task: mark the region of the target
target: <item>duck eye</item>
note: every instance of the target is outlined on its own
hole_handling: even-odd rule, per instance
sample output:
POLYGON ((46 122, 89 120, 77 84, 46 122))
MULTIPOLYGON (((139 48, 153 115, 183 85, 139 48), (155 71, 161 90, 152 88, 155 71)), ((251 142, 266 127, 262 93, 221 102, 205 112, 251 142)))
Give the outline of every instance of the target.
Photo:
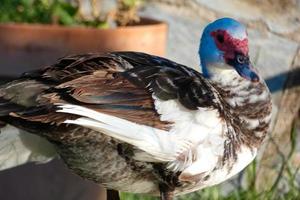
POLYGON ((218 34, 216 38, 217 38, 218 42, 223 43, 224 41, 224 36, 220 34, 218 34))
POLYGON ((244 64, 248 62, 248 57, 243 55, 237 55, 236 59, 239 64, 244 64))

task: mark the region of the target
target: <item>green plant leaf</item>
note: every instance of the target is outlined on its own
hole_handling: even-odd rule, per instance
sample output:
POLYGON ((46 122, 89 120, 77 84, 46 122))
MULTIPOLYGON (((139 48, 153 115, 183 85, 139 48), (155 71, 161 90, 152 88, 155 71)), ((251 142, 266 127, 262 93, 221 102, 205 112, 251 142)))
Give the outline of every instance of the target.
POLYGON ((78 9, 70 4, 62 2, 63 3, 59 2, 54 7, 52 15, 52 23, 53 21, 63 25, 75 25, 76 23, 75 15, 76 15, 78 9))

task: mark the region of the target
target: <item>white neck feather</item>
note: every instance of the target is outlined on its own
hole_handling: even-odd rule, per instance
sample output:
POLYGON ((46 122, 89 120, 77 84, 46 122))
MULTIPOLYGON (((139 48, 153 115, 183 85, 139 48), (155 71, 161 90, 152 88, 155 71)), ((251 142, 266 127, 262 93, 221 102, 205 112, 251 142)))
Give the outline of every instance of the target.
MULTIPOLYGON (((245 105, 250 108, 250 106, 257 105, 252 111, 252 109, 247 112, 249 114, 257 112, 257 108, 262 110, 265 108, 262 106, 269 106, 268 104, 271 100, 269 91, 262 78, 260 82, 252 82, 240 76, 234 69, 227 66, 216 66, 214 67, 210 67, 211 77, 211 81, 219 88, 220 88, 219 92, 223 99, 230 105, 232 110, 236 113, 238 113, 241 111, 245 113, 241 108, 245 108, 245 105)), ((256 119, 250 119, 246 116, 241 115, 243 114, 238 114, 239 118, 247 123, 247 128, 252 130, 259 126, 261 122, 269 123, 271 119, 271 112, 263 115, 256 119)), ((263 132, 256 131, 254 134, 260 138, 260 134, 263 132)), ((263 133, 261 136, 265 136, 263 133)))
POLYGON ((241 84, 241 83, 246 84, 251 84, 251 81, 247 80, 243 78, 237 73, 235 69, 232 68, 232 67, 225 64, 217 64, 219 65, 210 66, 209 68, 209 72, 211 76, 211 80, 220 87, 222 88, 225 87, 235 87, 241 84))

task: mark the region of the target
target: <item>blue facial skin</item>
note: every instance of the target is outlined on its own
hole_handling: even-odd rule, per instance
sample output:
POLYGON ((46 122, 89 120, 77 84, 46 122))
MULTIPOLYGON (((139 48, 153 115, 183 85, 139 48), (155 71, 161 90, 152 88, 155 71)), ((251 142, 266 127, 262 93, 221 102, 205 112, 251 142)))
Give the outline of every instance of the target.
POLYGON ((251 81, 255 82, 259 81, 259 77, 253 69, 249 59, 245 58, 246 62, 241 64, 237 58, 241 55, 236 55, 234 59, 230 60, 224 60, 224 52, 220 51, 217 47, 214 39, 211 35, 212 32, 219 30, 224 30, 228 32, 232 37, 236 38, 240 38, 246 37, 246 28, 236 20, 229 18, 221 18, 211 23, 204 29, 200 44, 199 51, 198 51, 201 61, 202 70, 203 74, 206 78, 212 78, 209 70, 209 66, 219 63, 225 63, 233 67, 237 71, 239 75, 251 81))
POLYGON ((251 66, 251 63, 247 63, 245 64, 236 64, 233 66, 240 76, 241 76, 253 82, 257 82, 259 81, 259 77, 256 72, 255 73, 251 66))

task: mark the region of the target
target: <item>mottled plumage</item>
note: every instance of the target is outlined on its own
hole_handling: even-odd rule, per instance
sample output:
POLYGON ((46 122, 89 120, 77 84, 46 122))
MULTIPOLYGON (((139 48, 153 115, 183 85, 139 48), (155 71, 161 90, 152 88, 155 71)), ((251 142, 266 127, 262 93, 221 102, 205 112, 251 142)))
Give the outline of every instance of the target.
MULTIPOLYGON (((14 126, 27 132, 46 139, 51 142, 68 167, 81 176, 114 190, 161 195, 163 199, 176 195, 193 191, 222 182, 240 171, 253 160, 260 145, 268 130, 271 112, 271 102, 269 92, 261 78, 250 68, 229 69, 229 65, 239 65, 241 60, 232 63, 236 56, 215 61, 211 56, 207 61, 205 56, 201 58, 209 78, 192 69, 164 58, 136 52, 115 52, 104 54, 90 54, 70 56, 61 59, 55 64, 40 70, 26 73, 18 79, 0 87, 0 121, 14 126)), ((237 53, 247 58, 245 46, 231 44, 229 50, 234 52, 241 48, 245 50, 237 53)), ((48 147, 41 152, 40 162, 49 160, 49 153, 46 157, 48 147)), ((9 142, 4 143, 0 133, 0 145, 8 146, 9 142)), ((250 64, 250 60, 243 62, 243 67, 250 64)), ((28 161, 39 161, 36 159, 28 159, 28 161)))

